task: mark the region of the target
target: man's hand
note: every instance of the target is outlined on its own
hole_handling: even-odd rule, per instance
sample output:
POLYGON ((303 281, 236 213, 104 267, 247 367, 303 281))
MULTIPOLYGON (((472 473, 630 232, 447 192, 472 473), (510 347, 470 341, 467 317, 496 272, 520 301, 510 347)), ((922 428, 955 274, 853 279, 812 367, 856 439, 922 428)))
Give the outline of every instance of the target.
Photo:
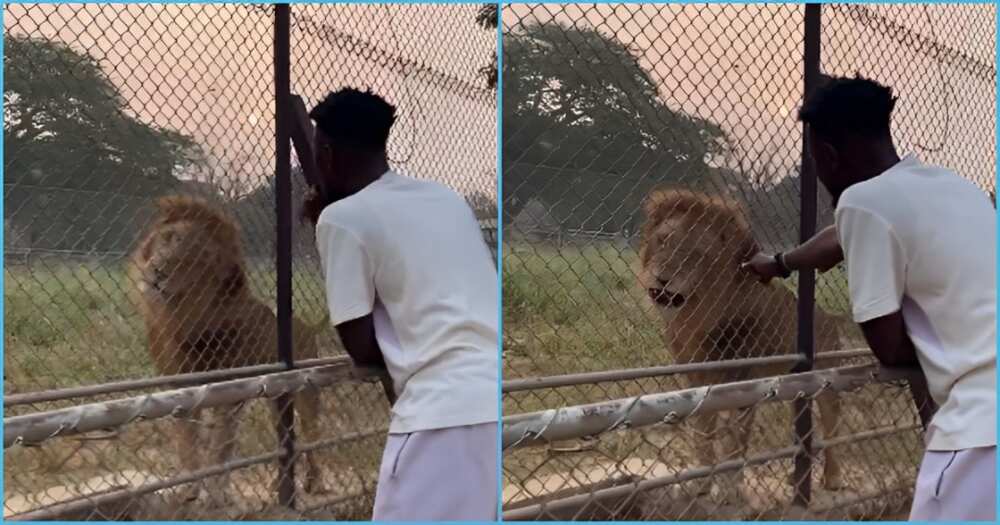
POLYGON ((780 277, 782 273, 777 262, 773 256, 765 255, 761 253, 756 253, 749 261, 745 262, 740 265, 740 270, 755 276, 760 282, 766 284, 770 282, 773 278, 780 277))
MULTIPOLYGON (((783 255, 783 263, 792 271, 797 271, 813 269, 823 273, 831 269, 844 260, 844 255, 839 243, 835 226, 831 225, 823 229, 806 242, 783 255)), ((781 275, 780 269, 774 257, 758 253, 749 260, 741 265, 740 269, 755 276, 763 283, 767 283, 772 279, 781 275)))

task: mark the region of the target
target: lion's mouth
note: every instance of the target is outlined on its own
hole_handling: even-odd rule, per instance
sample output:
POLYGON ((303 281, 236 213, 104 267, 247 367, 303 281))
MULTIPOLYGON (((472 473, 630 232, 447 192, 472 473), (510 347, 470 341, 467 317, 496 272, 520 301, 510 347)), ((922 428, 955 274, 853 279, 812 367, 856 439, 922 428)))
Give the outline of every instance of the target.
POLYGON ((140 284, 141 284, 140 290, 141 290, 147 293, 154 293, 160 295, 164 294, 164 290, 160 282, 156 280, 152 279, 142 279, 140 284))
POLYGON ((686 302, 686 298, 683 294, 675 292, 665 288, 648 288, 647 293, 652 301, 661 306, 679 308, 686 302))

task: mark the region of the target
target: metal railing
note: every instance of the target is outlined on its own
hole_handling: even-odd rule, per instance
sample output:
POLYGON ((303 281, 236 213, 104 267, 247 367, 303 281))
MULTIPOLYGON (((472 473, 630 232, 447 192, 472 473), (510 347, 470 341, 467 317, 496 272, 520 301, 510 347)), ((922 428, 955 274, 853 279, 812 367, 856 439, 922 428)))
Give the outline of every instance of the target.
MULTIPOLYGON (((335 330, 320 324, 326 312, 325 290, 310 227, 298 221, 308 161, 293 145, 295 96, 310 107, 331 91, 347 86, 370 88, 398 107, 399 118, 389 142, 390 165, 409 175, 437 179, 463 194, 481 218, 496 217, 496 93, 487 70, 496 50, 496 29, 481 25, 478 5, 351 5, 13 4, 5 6, 4 224, 5 272, 5 423, 17 435, 5 447, 5 517, 12 519, 368 519, 389 412, 382 385, 351 379, 335 330), (245 269, 246 301, 273 313, 243 324, 235 336, 266 339, 261 356, 250 351, 223 363, 188 358, 172 369, 157 360, 135 279, 126 272, 158 213, 156 200, 169 194, 203 199, 238 230, 239 249, 229 254, 245 269), (311 382, 304 391, 281 382, 289 376, 311 382), (172 387, 186 391, 192 406, 180 407, 172 387), (331 369, 344 380, 319 381, 331 369), (307 325, 317 332, 314 340, 303 337, 307 325), (214 403, 217 389, 229 392, 214 403)), ((187 326, 231 322, 203 310, 187 320, 187 326)), ((484 242, 495 244, 497 224, 484 221, 484 242)), ((176 330, 165 338, 185 339, 176 330)))
POLYGON ((994 6, 955 6, 640 4, 507 4, 502 13, 504 408, 504 517, 514 520, 904 519, 922 449, 921 428, 933 409, 921 377, 909 374, 888 382, 867 374, 874 360, 850 317, 845 275, 840 267, 818 276, 808 271, 785 283, 762 287, 736 278, 738 260, 756 249, 783 251, 832 222, 832 209, 808 164, 797 108, 823 76, 860 73, 892 86, 899 99, 892 126, 899 149, 957 170, 991 194, 995 193, 994 6), (838 373, 856 378, 849 389, 837 385, 838 373))

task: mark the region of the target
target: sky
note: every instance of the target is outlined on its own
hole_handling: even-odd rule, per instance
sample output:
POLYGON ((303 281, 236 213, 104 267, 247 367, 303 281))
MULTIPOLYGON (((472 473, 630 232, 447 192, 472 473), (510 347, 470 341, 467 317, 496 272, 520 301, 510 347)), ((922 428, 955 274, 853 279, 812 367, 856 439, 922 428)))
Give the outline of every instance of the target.
MULTIPOLYGON (((504 9, 502 21, 505 32, 516 31, 521 24, 552 21, 596 29, 629 45, 660 87, 660 96, 670 107, 717 122, 738 142, 740 155, 726 163, 772 163, 775 178, 791 174, 801 155, 801 130, 795 119, 803 91, 803 6, 792 4, 719 5, 715 4, 513 4, 504 9)), ((892 86, 900 98, 894 116, 895 135, 901 150, 918 154, 924 160, 944 164, 973 179, 995 180, 995 69, 984 77, 935 60, 911 46, 901 45, 884 26, 873 29, 857 20, 867 11, 912 30, 901 37, 912 43, 918 34, 957 49, 974 61, 991 65, 995 63, 994 5, 870 5, 861 7, 825 6, 822 13, 821 66, 826 74, 845 75, 857 72, 892 86)))
MULTIPOLYGON (((210 166, 188 176, 214 180, 235 194, 246 193, 263 182, 274 170, 273 36, 271 15, 248 6, 205 4, 5 4, 4 32, 58 40, 95 57, 128 102, 129 110, 145 122, 177 130, 194 137, 209 153, 210 166)), ((441 180, 468 194, 478 191, 496 197, 496 97, 476 71, 491 61, 496 47, 496 34, 474 24, 477 5, 293 5, 292 48, 292 91, 303 96, 309 108, 329 91, 348 85, 372 88, 397 106, 400 115, 390 140, 389 157, 408 174, 441 180), (432 73, 421 73, 420 64, 432 73)))
MULTIPOLYGON (((5 31, 59 40, 96 57, 140 119, 193 135, 208 150, 211 166, 195 175, 214 180, 236 193, 248 192, 273 172, 273 88, 271 17, 248 6, 198 4, 5 4, 5 31)), ((477 5, 312 5, 293 5, 292 54, 292 89, 312 105, 327 91, 350 84, 370 86, 399 107, 400 117, 390 143, 390 158, 408 173, 441 180, 464 192, 495 196, 496 99, 476 72, 489 61, 496 46, 495 35, 473 24, 477 5)), ((632 46, 660 87, 660 97, 670 106, 717 122, 739 143, 739 152, 725 164, 771 164, 775 178, 791 174, 800 156, 801 132, 794 118, 802 94, 802 6, 793 4, 512 4, 503 10, 504 31, 516 31, 520 22, 553 20, 596 28, 632 46)), ((861 73, 893 86, 900 98, 893 123, 901 149, 954 168, 970 178, 993 180, 995 168, 995 69, 983 76, 933 59, 913 46, 901 45, 885 30, 859 24, 857 8, 842 5, 823 8, 822 69, 831 74, 861 73)), ((869 5, 861 8, 910 29, 909 42, 918 34, 959 50, 972 62, 995 63, 994 5, 944 5, 869 5)))

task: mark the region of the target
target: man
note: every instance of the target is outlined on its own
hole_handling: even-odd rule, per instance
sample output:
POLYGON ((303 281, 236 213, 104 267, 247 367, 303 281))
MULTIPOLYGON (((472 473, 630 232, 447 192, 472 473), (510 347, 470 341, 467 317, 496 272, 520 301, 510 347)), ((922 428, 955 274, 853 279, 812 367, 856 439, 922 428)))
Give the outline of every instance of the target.
POLYGON ((474 214, 463 198, 441 184, 401 176, 387 164, 386 146, 396 108, 372 92, 344 89, 331 94, 308 115, 315 122, 314 147, 319 180, 303 211, 316 225, 317 244, 324 272, 329 313, 346 350, 357 365, 387 367, 396 395, 376 492, 373 514, 374 521, 492 521, 497 519, 498 323, 497 273, 474 214))
POLYGON ((930 394, 939 407, 927 430, 927 448, 918 476, 910 519, 914 521, 996 521, 996 213, 987 194, 950 170, 922 163, 912 155, 899 159, 890 134, 890 116, 896 100, 889 88, 861 77, 832 79, 807 100, 798 117, 806 124, 806 140, 818 178, 833 196, 836 223, 793 251, 771 257, 758 254, 743 266, 764 281, 802 269, 828 269, 845 259, 853 314, 875 356, 885 365, 920 365, 927 378, 930 394))

